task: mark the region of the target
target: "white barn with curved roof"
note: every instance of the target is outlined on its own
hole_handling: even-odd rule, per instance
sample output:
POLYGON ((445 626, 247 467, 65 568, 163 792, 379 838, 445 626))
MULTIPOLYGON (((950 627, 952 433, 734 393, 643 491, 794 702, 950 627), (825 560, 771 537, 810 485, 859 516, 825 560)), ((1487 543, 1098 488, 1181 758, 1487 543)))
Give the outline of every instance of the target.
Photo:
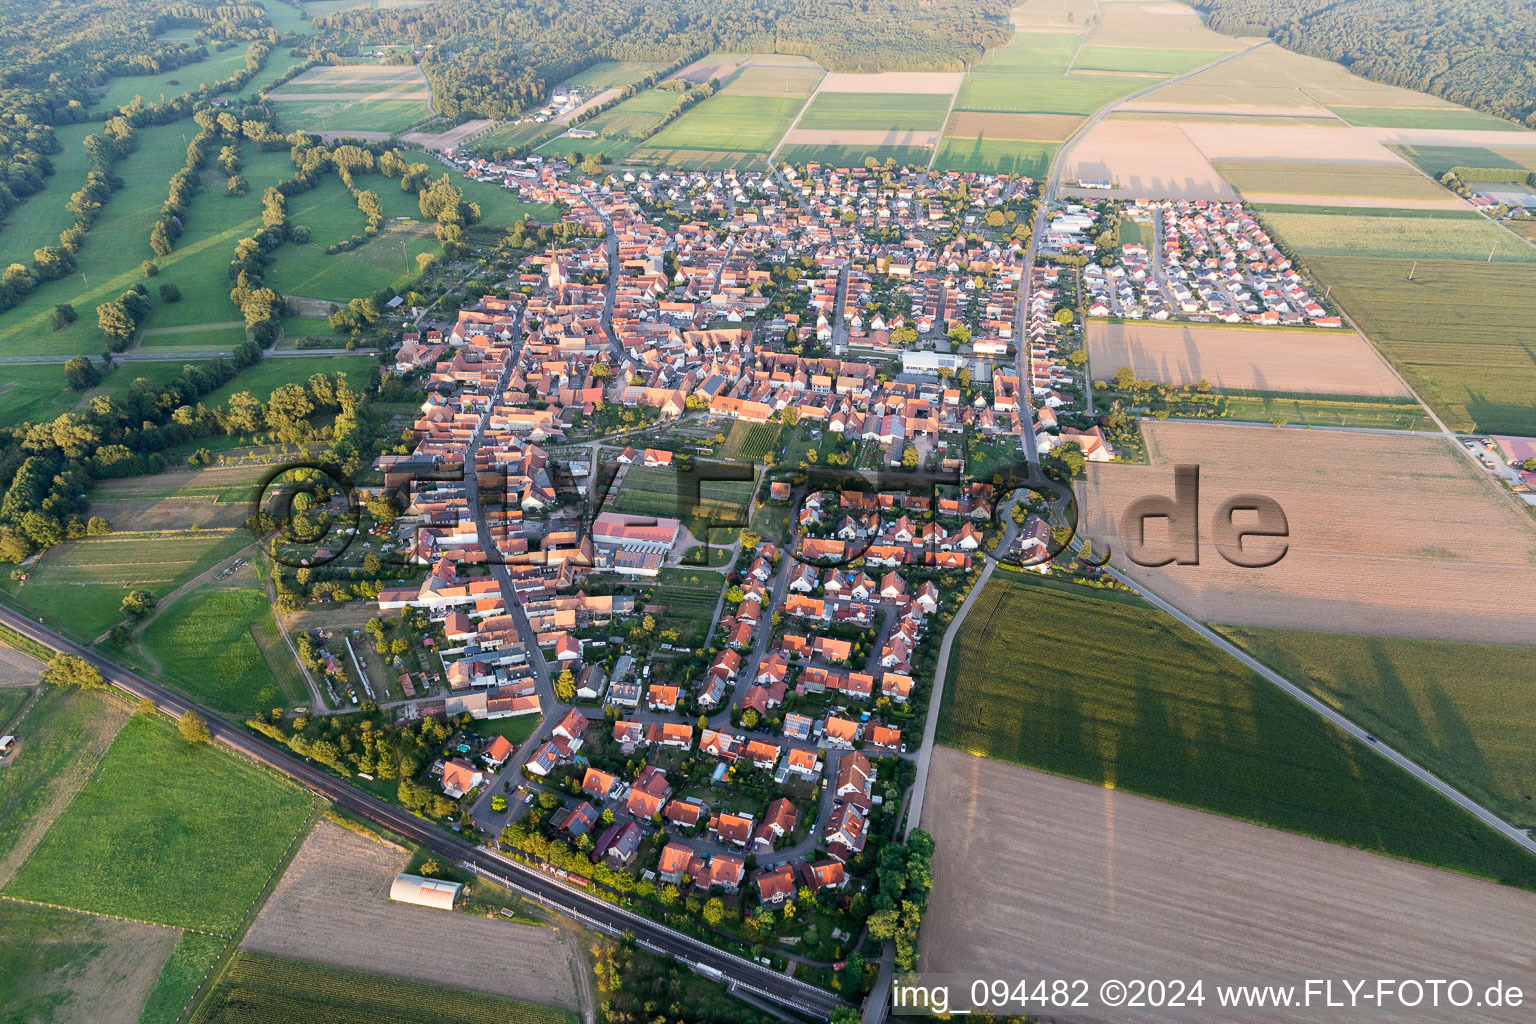
POLYGON ((392 901, 415 904, 438 909, 452 910, 463 888, 460 883, 436 880, 402 872, 396 876, 391 886, 389 897, 392 901))

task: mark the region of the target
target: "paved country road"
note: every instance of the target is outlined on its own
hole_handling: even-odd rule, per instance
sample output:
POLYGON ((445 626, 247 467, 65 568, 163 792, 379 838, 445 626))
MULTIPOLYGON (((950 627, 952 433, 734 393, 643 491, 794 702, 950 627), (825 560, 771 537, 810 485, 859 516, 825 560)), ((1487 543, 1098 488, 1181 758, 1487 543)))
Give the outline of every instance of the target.
POLYGON ((7 608, 0 608, 0 623, 53 651, 79 656, 97 667, 109 683, 137 698, 153 700, 158 709, 176 718, 194 709, 206 720, 212 739, 258 763, 270 767, 331 802, 418 843, 480 875, 609 936, 630 933, 641 946, 721 975, 730 986, 823 1021, 844 1004, 837 996, 752 961, 731 954, 568 886, 537 870, 511 860, 490 849, 474 846, 395 806, 372 797, 324 771, 249 734, 220 715, 194 703, 7 608))

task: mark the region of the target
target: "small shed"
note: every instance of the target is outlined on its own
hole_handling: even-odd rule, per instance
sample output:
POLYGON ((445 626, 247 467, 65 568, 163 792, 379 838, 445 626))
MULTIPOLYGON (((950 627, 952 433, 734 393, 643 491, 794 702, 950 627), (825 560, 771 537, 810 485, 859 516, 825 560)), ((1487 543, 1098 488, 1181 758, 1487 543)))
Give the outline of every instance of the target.
POLYGON ((393 901, 408 903, 439 909, 452 910, 460 896, 463 886, 459 883, 431 879, 408 873, 397 874, 392 884, 389 897, 393 901))

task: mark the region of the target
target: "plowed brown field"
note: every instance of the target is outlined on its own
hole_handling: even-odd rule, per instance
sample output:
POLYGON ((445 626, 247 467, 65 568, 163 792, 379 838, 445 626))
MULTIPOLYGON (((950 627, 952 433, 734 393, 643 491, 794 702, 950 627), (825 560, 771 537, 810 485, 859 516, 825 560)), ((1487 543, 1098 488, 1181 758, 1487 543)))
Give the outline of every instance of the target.
MULTIPOLYGON (((1444 437, 1245 426, 1236 424, 1143 420, 1151 466, 1094 465, 1082 486, 1085 534, 1113 546, 1115 565, 1198 619, 1234 624, 1485 642, 1536 644, 1536 522, 1444 437), (1130 562, 1124 512, 1139 496, 1173 494, 1173 466, 1184 464, 1200 466, 1200 564, 1143 567, 1130 562), (1212 544, 1212 518, 1227 497, 1254 493, 1270 496, 1283 507, 1289 523, 1289 550, 1276 565, 1261 569, 1232 566, 1212 544)), ((1166 523, 1147 521, 1148 554, 1166 554, 1166 523)))
POLYGON ((1205 379, 1218 389, 1240 389, 1297 393, 1381 396, 1408 396, 1407 389, 1372 346, 1361 335, 1310 331, 1264 331, 1150 323, 1118 324, 1090 321, 1086 327, 1091 371, 1096 378, 1106 379, 1122 366, 1129 366, 1138 377, 1174 385, 1193 384, 1205 379))

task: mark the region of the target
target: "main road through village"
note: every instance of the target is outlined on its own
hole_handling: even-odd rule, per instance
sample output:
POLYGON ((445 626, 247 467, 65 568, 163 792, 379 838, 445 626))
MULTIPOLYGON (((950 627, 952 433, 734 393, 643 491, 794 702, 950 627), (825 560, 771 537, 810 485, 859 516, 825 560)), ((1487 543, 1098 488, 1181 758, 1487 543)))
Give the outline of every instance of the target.
POLYGON ((835 995, 773 969, 729 953, 578 890, 490 849, 476 846, 396 807, 361 791, 311 763, 276 748, 220 716, 9 609, 0 607, 0 624, 53 651, 83 658, 99 670, 107 682, 137 698, 152 700, 158 709, 175 718, 194 710, 206 720, 213 741, 278 772, 342 808, 391 830, 463 865, 469 870, 611 937, 629 933, 639 945, 720 977, 731 987, 814 1017, 827 1020, 842 1001, 835 995))

